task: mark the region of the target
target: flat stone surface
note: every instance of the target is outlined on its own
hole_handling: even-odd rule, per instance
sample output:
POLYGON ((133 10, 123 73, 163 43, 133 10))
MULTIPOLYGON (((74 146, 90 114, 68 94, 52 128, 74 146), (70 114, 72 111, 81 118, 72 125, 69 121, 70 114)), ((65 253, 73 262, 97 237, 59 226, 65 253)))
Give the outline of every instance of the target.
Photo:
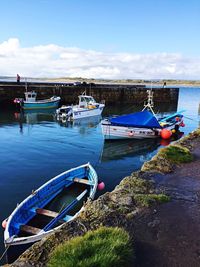
POLYGON ((136 222, 135 226, 136 246, 136 266, 142 267, 171 266, 179 266, 183 267, 194 266, 200 266, 200 182, 200 142, 199 138, 192 141, 195 148, 192 152, 194 156, 194 161, 190 163, 180 165, 176 167, 174 172, 166 175, 158 174, 154 174, 153 177, 156 181, 157 187, 163 189, 167 194, 171 196, 171 201, 168 203, 160 205, 136 222))

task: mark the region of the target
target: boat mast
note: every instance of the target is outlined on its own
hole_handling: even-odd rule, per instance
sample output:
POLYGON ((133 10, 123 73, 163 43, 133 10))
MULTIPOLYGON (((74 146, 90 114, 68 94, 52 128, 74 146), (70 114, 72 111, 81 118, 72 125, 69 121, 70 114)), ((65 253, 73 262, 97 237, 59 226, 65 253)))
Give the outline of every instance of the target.
POLYGON ((148 103, 144 103, 144 107, 142 111, 146 110, 144 109, 150 110, 153 114, 155 117, 155 114, 153 110, 154 105, 153 98, 153 93, 152 89, 153 88, 147 90, 148 97, 147 102, 148 103))
POLYGON ((27 93, 27 78, 25 78, 25 89, 27 93))

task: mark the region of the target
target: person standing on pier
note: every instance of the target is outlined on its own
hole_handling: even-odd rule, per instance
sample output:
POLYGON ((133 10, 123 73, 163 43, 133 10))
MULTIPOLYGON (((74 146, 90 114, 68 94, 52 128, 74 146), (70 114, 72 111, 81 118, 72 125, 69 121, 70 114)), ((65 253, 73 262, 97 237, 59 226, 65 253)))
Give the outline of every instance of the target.
POLYGON ((21 75, 17 74, 17 83, 20 83, 20 76, 21 75))

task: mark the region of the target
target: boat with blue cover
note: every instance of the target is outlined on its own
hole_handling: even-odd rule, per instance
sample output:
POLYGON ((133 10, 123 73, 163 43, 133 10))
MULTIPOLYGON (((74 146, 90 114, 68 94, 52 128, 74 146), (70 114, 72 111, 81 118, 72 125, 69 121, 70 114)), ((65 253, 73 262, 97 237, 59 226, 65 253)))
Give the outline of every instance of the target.
POLYGON ((148 101, 145 105, 143 111, 137 112, 131 114, 114 117, 102 120, 101 125, 103 134, 105 139, 125 139, 129 138, 130 139, 134 138, 138 139, 145 138, 153 138, 161 136, 163 130, 170 130, 175 129, 177 132, 180 126, 184 126, 183 119, 182 111, 180 112, 176 112, 173 114, 164 118, 157 119, 157 118, 152 108, 153 106, 153 94, 152 90, 148 90, 148 101))
POLYGON ((42 100, 36 100, 37 96, 37 94, 35 91, 31 91, 29 92, 25 92, 25 100, 21 98, 16 98, 14 101, 15 104, 19 104, 21 108, 25 110, 42 109, 50 109, 57 108, 59 104, 61 98, 58 96, 52 96, 51 98, 42 100))
POLYGON ((40 240, 47 235, 58 229, 66 222, 73 220, 83 209, 83 202, 87 200, 87 198, 93 199, 97 190, 98 182, 97 173, 90 163, 85 164, 64 172, 53 178, 47 182, 38 189, 34 191, 22 202, 14 210, 7 220, 4 235, 4 242, 6 247, 9 246, 27 244, 33 243, 40 240), (63 202, 59 210, 56 210, 56 203, 61 199, 66 199, 67 194, 71 194, 72 187, 75 187, 75 196, 71 197, 70 201, 63 202), (81 188, 77 189, 79 185, 81 188))

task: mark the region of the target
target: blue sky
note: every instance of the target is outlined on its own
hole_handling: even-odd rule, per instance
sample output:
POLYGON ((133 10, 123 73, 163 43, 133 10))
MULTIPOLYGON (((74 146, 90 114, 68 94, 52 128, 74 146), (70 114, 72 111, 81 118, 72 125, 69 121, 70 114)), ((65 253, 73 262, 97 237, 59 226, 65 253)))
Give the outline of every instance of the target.
MULTIPOLYGON (((73 51, 72 57, 82 62, 81 67, 85 69, 81 70, 77 63, 68 62, 69 57, 65 57, 65 64, 60 72, 61 75, 84 75, 89 76, 89 70, 92 66, 91 77, 97 76, 99 68, 99 78, 103 78, 105 72, 105 78, 127 78, 138 78, 144 71, 144 78, 153 75, 157 77, 181 78, 188 74, 183 69, 190 69, 187 78, 198 78, 200 69, 198 63, 200 56, 200 36, 199 32, 200 24, 200 1, 196 0, 123 0, 26 0, 1 0, 0 33, 0 63, 4 63, 2 58, 12 61, 11 57, 15 56, 16 62, 15 67, 25 75, 39 76, 43 75, 52 76, 59 75, 59 66, 56 67, 55 75, 52 68, 45 73, 45 62, 49 58, 62 58, 62 62, 56 61, 64 64, 63 53, 68 54, 73 47, 79 50, 76 58, 73 51), (43 60, 41 73, 37 72, 26 62, 25 68, 18 58, 25 50, 27 59, 29 59, 28 53, 32 53, 31 47, 37 50, 42 47, 43 52, 47 47, 48 55, 43 60), (123 56, 127 59, 128 65, 132 66, 132 71, 126 75, 127 70, 123 60, 123 56), (169 58, 165 74, 164 69, 159 72, 160 65, 169 58), (133 74, 139 61, 140 62, 139 73, 133 74), (95 66, 89 63, 95 59, 99 60, 95 66), (65 72, 66 65, 75 71, 65 72), (162 58, 161 62, 156 66, 156 60, 162 58), (154 68, 154 72, 147 72, 148 68, 154 68), (107 67, 107 72, 102 71, 102 67, 107 67), (53 50, 49 49, 49 45, 54 45, 53 50), (84 63, 79 57, 85 58, 84 63), (8 49, 13 50, 10 55, 8 49), (102 54, 101 61, 98 54, 102 54), (13 54, 14 48, 18 51, 13 54), (135 60, 138 56, 141 60, 135 60), (111 75, 113 69, 115 75, 111 75), (106 57, 108 61, 105 66, 106 57), (191 70, 189 65, 193 64, 191 70), (15 40, 14 44, 10 40, 15 40), (143 67, 141 64, 143 59, 143 67), (87 73, 85 72, 87 66, 87 73)), ((12 75, 13 68, 4 70, 0 68, 0 75, 12 75)), ((55 62, 55 61, 48 61, 47 66, 55 62)), ((42 60, 41 55, 35 58, 42 60)))

